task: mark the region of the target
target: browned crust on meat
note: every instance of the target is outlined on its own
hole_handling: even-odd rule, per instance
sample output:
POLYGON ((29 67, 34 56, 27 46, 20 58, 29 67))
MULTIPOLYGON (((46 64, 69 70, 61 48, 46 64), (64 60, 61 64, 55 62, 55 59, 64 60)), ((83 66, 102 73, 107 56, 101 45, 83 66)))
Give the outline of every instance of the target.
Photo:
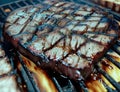
MULTIPOLYGON (((41 53, 39 55, 35 53, 32 53, 28 47, 26 47, 21 43, 20 39, 19 39, 13 35, 9 34, 9 30, 6 29, 12 24, 8 24, 8 22, 6 22, 3 29, 4 29, 3 35, 4 35, 6 41, 10 42, 15 48, 17 50, 23 55, 33 61, 37 66, 47 70, 48 69, 55 71, 74 80, 82 80, 87 78, 93 70, 94 68, 94 64, 99 61, 110 47, 114 44, 116 40, 119 35, 120 31, 119 31, 117 23, 114 21, 115 22, 111 27, 111 25, 106 23, 105 29, 101 27, 104 25, 99 23, 101 23, 101 22, 95 20, 93 21, 97 24, 95 25, 88 25, 88 27, 83 30, 82 29, 79 31, 80 30, 76 30, 79 26, 79 25, 75 27, 77 28, 71 31, 76 31, 72 33, 79 34, 80 36, 83 35, 88 31, 96 31, 95 33, 97 33, 98 31, 98 36, 99 34, 99 30, 101 33, 104 29, 105 31, 105 33, 103 32, 104 35, 107 34, 112 37, 114 38, 110 39, 110 43, 106 45, 105 43, 105 45, 100 42, 96 41, 93 39, 86 38, 91 42, 95 42, 97 45, 101 45, 104 46, 104 50, 103 48, 102 52, 97 52, 95 56, 92 59, 92 63, 89 63, 89 65, 85 67, 83 68, 85 69, 79 68, 77 68, 63 64, 64 63, 60 60, 56 61, 52 60, 49 61, 45 54, 41 53), (108 31, 106 33, 106 30, 110 30, 108 31), (110 29, 108 27, 109 25, 110 29), (116 27, 116 29, 113 28, 116 27), (83 32, 79 32, 81 31, 83 31, 83 32), (100 26, 95 26, 98 25, 100 26)), ((58 32, 58 31, 63 34, 69 36, 70 34, 70 37, 72 32, 65 33, 67 32, 65 31, 60 31, 59 26, 58 29, 56 32, 58 32)), ((50 31, 45 31, 45 34, 41 35, 43 33, 39 34, 36 35, 39 35, 41 38, 46 35, 47 32, 50 33, 48 32, 50 31)), ((10 14, 10 16, 15 13, 22 9, 19 9, 10 14)), ((82 10, 83 15, 85 14, 89 14, 89 11, 85 12, 82 10)), ((58 43, 55 43, 50 49, 56 45, 58 43)), ((28 7, 24 7, 26 8, 21 8, 23 9, 30 8, 28 7)), ((68 24, 67 23, 69 21, 64 21, 67 22, 64 25, 68 24)), ((84 23, 79 24, 82 25, 84 25, 84 23)), ((84 54, 83 57, 84 58, 86 58, 84 54)), ((91 19, 90 23, 92 21, 91 19)), ((30 21, 26 22, 29 23, 29 22, 30 21)), ((87 25, 86 22, 85 25, 87 25)), ((91 12, 93 12, 92 10, 91 12)), ((97 16, 99 16, 98 14, 97 16)), ((56 30, 55 28, 54 30, 56 30)), ((63 37, 62 39, 64 39, 63 37)), ((70 52, 69 54, 71 54, 70 52)), ((9 20, 9 17, 8 18, 9 20)), ((59 25, 61 26, 60 24, 59 25)), ((63 24, 62 26, 63 27, 63 24)))

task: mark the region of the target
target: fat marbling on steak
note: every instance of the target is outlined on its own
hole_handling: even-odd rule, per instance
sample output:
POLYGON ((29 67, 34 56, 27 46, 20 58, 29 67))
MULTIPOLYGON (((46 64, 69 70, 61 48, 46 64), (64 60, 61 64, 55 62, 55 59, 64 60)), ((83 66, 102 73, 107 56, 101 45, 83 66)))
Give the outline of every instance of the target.
POLYGON ((9 15, 4 26, 4 31, 3 33, 6 40, 12 43, 15 48, 22 54, 31 60, 40 67, 44 69, 51 70, 68 77, 71 79, 76 80, 83 80, 87 78, 93 70, 94 69, 94 65, 102 58, 105 53, 115 42, 119 36, 119 29, 118 24, 113 18, 109 16, 105 13, 101 11, 96 10, 89 6, 80 4, 76 4, 72 2, 64 2, 48 1, 44 1, 46 2, 33 6, 29 6, 22 8, 16 10, 9 15))

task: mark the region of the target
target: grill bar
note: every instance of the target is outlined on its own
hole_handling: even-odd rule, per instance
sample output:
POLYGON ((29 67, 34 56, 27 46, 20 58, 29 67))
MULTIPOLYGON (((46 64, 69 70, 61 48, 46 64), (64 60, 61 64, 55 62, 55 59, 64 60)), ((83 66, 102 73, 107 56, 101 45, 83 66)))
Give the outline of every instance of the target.
POLYGON ((26 5, 24 6, 30 5, 28 4, 24 1, 22 2, 26 5))
POLYGON ((7 15, 4 11, 3 7, 0 8, 2 12, 4 15, 4 16, 8 16, 7 15))
POLYGON ((118 44, 120 47, 120 40, 118 40, 117 42, 117 46, 118 44))
MULTIPOLYGON (((0 15, 2 19, 0 21, 0 26, 2 27, 5 20, 5 19, 9 13, 9 12, 5 12, 4 7, 6 7, 11 10, 10 12, 16 9, 24 6, 30 5, 34 5, 43 2, 40 0, 29 0, 31 1, 23 0, 19 0, 21 1, 12 2, 8 4, 3 4, 5 5, 0 6, 0 15)), ((117 90, 115 90, 111 89, 106 83, 103 83, 106 88, 109 92, 113 92, 113 91, 115 92, 120 91, 120 84, 119 84, 112 78, 103 70, 98 66, 97 65, 98 69, 97 67, 98 72, 99 72, 104 75, 117 90)), ((72 2, 84 4, 99 8, 99 9, 103 9, 102 10, 111 14, 115 16, 114 17, 118 20, 120 20, 120 15, 110 10, 97 5, 84 0, 61 0, 64 1, 72 1, 72 2)), ((41 90, 37 89, 39 88, 35 86, 35 82, 32 80, 31 75, 29 71, 23 62, 22 63, 21 57, 18 57, 20 62, 21 63, 23 68, 23 72, 25 73, 24 78, 26 78, 30 81, 25 81, 28 82, 33 86, 32 90, 34 90, 31 92, 38 92, 41 90)), ((59 92, 68 92, 64 90, 66 87, 64 88, 62 87, 56 77, 52 77, 52 79, 56 86, 59 92)), ((105 55, 105 57, 118 67, 120 70, 120 63, 119 63, 113 59, 110 55, 106 54, 108 55, 105 55)), ((77 91, 74 86, 74 83, 70 80, 66 78, 65 81, 66 79, 68 83, 71 91, 69 92, 77 92, 77 91)), ((88 92, 88 90, 84 82, 83 81, 79 83, 78 84, 84 92, 88 92)), ((113 51, 117 52, 120 56, 120 52, 119 49, 116 48, 120 47, 118 45, 114 45, 113 47, 113 51)), ((66 86, 68 86, 67 84, 66 86)))
POLYGON ((107 90, 109 92, 116 92, 118 91, 111 89, 104 81, 103 84, 107 90))
POLYGON ((11 4, 10 4, 13 8, 14 9, 20 8, 15 4, 17 3, 13 3, 11 4))
POLYGON ((120 47, 119 46, 115 44, 113 47, 113 50, 120 55, 120 50, 119 49, 120 47))
POLYGON ((14 8, 10 5, 8 5, 13 12, 14 8))
POLYGON ((35 5, 35 3, 31 0, 29 1, 33 4, 31 5, 35 5))
POLYGON ((82 80, 79 84, 81 88, 82 88, 84 92, 88 92, 88 90, 85 86, 84 82, 82 80))
POLYGON ((75 87, 74 84, 73 82, 72 84, 72 81, 64 77, 62 77, 56 74, 53 74, 53 75, 52 79, 56 86, 59 92, 77 92, 75 87))
POLYGON ((103 70, 102 70, 98 65, 96 69, 99 70, 97 71, 104 75, 104 77, 106 77, 113 86, 119 91, 120 91, 120 85, 112 78, 103 70))
POLYGON ((20 90, 22 90, 24 89, 20 86, 24 86, 20 84, 22 83, 20 82, 24 82, 27 87, 27 89, 29 92, 33 91, 31 92, 35 92, 33 87, 30 81, 30 79, 27 74, 25 68, 24 70, 23 66, 20 65, 18 59, 17 61, 18 56, 17 58, 16 55, 11 47, 6 45, 7 44, 2 42, 5 52, 7 56, 8 57, 10 62, 9 62, 12 67, 12 71, 6 75, 10 76, 13 75, 14 75, 18 77, 17 82, 18 80, 18 84, 17 85, 19 86, 20 90))
POLYGON ((63 92, 63 91, 60 85, 55 77, 52 78, 55 84, 56 84, 56 88, 57 87, 59 92, 63 92))
POLYGON ((29 80, 30 81, 32 86, 33 86, 34 90, 31 92, 40 92, 39 88, 37 87, 33 79, 32 75, 31 75, 29 70, 27 68, 22 60, 23 59, 19 56, 21 55, 16 52, 16 54, 18 57, 18 59, 20 62, 25 71, 26 75, 28 76, 29 80))
POLYGON ((22 7, 20 4, 16 3, 15 3, 19 8, 22 7))
MULTIPOLYGON (((70 85, 73 90, 74 88, 74 92, 76 92, 75 88, 73 84, 70 80, 68 80, 70 85)), ((72 92, 73 92, 73 91, 72 90, 72 92)))
POLYGON ((106 54, 106 58, 112 62, 114 64, 120 69, 120 63, 114 60, 110 55, 106 54))

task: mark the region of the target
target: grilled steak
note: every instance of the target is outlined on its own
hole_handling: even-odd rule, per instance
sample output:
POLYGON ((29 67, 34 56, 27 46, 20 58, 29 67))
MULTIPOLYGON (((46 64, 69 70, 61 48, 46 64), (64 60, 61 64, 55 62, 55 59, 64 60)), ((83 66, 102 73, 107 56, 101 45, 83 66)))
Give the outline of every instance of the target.
POLYGON ((117 22, 111 17, 110 17, 105 13, 101 11, 96 10, 89 6, 76 4, 71 2, 62 2, 48 1, 44 1, 46 2, 33 6, 29 6, 22 8, 18 9, 10 14, 8 17, 4 26, 4 36, 7 41, 11 42, 16 49, 22 54, 31 60, 39 67, 57 72, 72 79, 77 81, 86 79, 94 69, 94 65, 102 58, 106 51, 110 48, 112 44, 114 44, 116 40, 119 36, 119 28, 117 22))

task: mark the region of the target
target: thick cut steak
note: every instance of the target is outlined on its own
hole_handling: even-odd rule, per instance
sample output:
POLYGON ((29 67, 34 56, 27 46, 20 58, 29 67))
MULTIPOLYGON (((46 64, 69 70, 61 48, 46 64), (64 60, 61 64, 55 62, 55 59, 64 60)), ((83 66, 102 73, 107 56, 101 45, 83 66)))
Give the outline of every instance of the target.
POLYGON ((57 72, 74 80, 83 80, 87 78, 93 70, 94 69, 94 65, 102 58, 105 53, 115 42, 119 36, 119 28, 117 23, 113 18, 109 16, 105 13, 101 11, 96 10, 93 8, 89 6, 85 5, 81 5, 70 2, 62 2, 48 1, 44 1, 46 2, 33 6, 29 6, 22 8, 16 10, 9 15, 4 26, 4 36, 7 41, 11 42, 16 49, 22 54, 31 60, 40 67, 44 69, 51 70, 57 72))

